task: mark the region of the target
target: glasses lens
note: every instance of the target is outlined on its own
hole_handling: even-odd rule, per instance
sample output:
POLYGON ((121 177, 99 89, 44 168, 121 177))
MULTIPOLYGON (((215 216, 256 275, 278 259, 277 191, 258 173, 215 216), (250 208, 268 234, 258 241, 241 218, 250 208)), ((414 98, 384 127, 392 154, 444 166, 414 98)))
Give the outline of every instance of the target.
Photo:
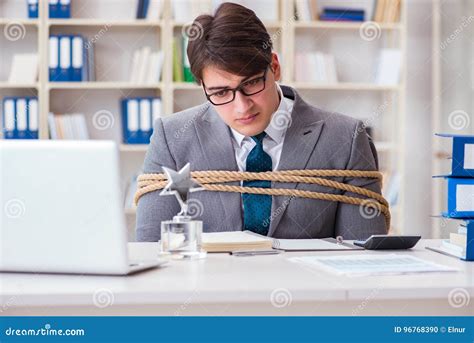
POLYGON ((230 90, 223 90, 221 91, 220 91, 211 95, 210 98, 211 102, 215 104, 223 104, 229 102, 233 100, 233 92, 230 90))
POLYGON ((247 95, 251 95, 259 92, 263 90, 265 85, 265 83, 263 77, 259 78, 245 82, 242 86, 242 88, 243 92, 247 95))

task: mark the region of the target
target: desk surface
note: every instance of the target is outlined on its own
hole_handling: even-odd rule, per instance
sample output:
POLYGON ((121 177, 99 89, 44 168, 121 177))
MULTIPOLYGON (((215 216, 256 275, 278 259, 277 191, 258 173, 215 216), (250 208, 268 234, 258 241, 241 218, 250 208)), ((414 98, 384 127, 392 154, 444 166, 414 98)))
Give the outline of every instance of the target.
MULTIPOLYGON (((474 315, 474 263, 463 261, 427 250, 425 246, 437 246, 440 240, 422 240, 412 250, 397 252, 415 256, 459 269, 459 272, 359 277, 338 276, 321 270, 288 261, 288 257, 321 254, 327 255, 350 254, 386 254, 388 251, 301 252, 262 256, 237 257, 226 254, 208 254, 207 259, 195 261, 170 261, 166 266, 129 276, 95 276, 7 273, 0 274, 0 315, 214 315, 443 315, 474 315)), ((157 243, 129 243, 132 259, 149 259, 157 255, 157 243)))

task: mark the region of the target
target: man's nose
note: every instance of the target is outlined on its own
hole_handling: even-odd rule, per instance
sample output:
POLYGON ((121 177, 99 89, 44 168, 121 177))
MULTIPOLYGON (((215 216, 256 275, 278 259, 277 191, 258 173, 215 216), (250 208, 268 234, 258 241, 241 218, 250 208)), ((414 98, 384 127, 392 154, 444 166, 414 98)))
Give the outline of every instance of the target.
POLYGON ((235 108, 238 113, 243 113, 247 114, 248 111, 252 105, 252 101, 251 101, 250 97, 246 96, 239 91, 237 91, 235 95, 234 104, 235 108))

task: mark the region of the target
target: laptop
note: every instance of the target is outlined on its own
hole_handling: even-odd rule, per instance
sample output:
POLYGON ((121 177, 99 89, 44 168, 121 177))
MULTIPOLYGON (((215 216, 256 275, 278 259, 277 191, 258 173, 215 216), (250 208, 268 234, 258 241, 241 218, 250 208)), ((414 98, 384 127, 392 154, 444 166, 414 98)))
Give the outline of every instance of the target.
POLYGON ((124 275, 159 266, 166 261, 158 259, 147 261, 129 261, 127 246, 127 233, 124 215, 119 172, 119 155, 117 145, 111 141, 59 141, 37 140, 0 140, 0 204, 1 208, 0 245, 0 271, 9 272, 64 273, 115 275, 124 275))

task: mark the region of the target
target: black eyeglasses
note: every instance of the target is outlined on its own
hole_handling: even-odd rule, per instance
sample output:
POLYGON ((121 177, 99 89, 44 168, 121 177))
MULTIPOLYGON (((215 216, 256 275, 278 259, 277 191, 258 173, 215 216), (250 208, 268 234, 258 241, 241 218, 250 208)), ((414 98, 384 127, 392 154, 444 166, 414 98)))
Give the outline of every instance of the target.
POLYGON ((206 86, 202 81, 204 92, 206 97, 212 104, 217 106, 226 104, 234 101, 237 90, 246 96, 250 96, 262 92, 265 88, 266 80, 267 68, 262 76, 251 79, 243 82, 235 88, 224 88, 213 93, 209 94, 205 91, 206 86))

